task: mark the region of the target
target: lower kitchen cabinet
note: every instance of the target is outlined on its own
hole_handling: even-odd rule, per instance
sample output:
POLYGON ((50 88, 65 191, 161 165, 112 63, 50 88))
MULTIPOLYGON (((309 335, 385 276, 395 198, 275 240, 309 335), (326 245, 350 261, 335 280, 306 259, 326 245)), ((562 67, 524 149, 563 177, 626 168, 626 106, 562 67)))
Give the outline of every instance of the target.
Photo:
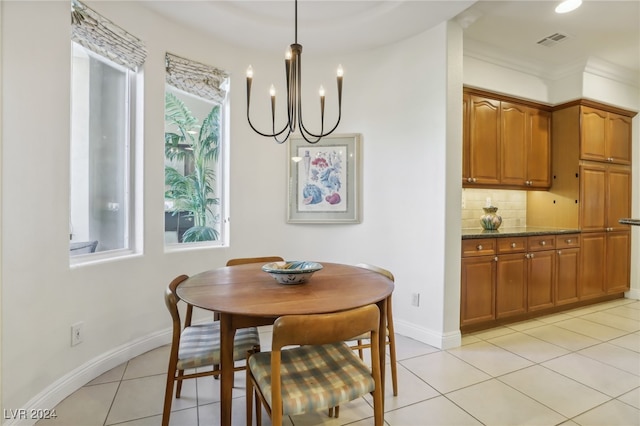
POLYGON ((579 301, 579 285, 580 247, 573 247, 575 248, 557 249, 555 276, 555 302, 556 306, 562 305, 579 301))
POLYGON ((555 305, 559 306, 579 301, 580 292, 579 287, 580 259, 580 234, 567 234, 556 236, 556 247, 555 274, 554 278, 555 288, 555 305))
POLYGON ((528 297, 527 304, 527 311, 530 312, 553 307, 555 303, 555 276, 556 250, 545 250, 536 252, 528 253, 527 266, 527 293, 528 297))
POLYGON ((579 297, 583 299, 601 296, 605 294, 606 246, 606 233, 599 232, 597 233, 583 233, 581 236, 581 252, 580 289, 579 297))
POLYGON ((606 275, 605 290, 608 294, 628 291, 630 287, 630 246, 631 238, 630 231, 616 231, 607 233, 606 246, 606 275))
POLYGON ((603 300, 608 300, 629 289, 630 243, 630 231, 590 232, 579 234, 544 235, 472 239, 465 239, 462 244, 461 297, 460 324, 463 331, 485 328, 507 322, 511 322, 603 300))
POLYGON ((487 256, 467 257, 462 259, 461 282, 461 325, 466 326, 491 321, 495 319, 495 288, 496 256, 487 256))
POLYGON ((630 230, 619 231, 582 233, 581 254, 580 289, 580 298, 585 299, 628 291, 630 284, 630 230))
POLYGON ((525 313, 527 310, 527 294, 526 290, 527 278, 526 258, 524 253, 517 253, 513 254, 498 255, 496 278, 496 317, 498 319, 525 313))

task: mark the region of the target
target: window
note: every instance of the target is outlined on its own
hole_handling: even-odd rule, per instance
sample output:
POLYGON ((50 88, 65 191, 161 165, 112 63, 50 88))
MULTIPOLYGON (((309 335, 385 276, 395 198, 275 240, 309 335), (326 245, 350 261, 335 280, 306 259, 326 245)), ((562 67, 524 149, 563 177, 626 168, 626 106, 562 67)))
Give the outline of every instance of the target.
POLYGON ((70 256, 99 252, 133 249, 134 186, 133 177, 133 134, 132 127, 134 122, 136 69, 144 60, 144 51, 142 47, 135 48, 136 55, 131 55, 131 46, 136 46, 137 40, 81 3, 72 1, 72 40, 70 178, 70 256), (122 55, 123 47, 129 54, 122 55))
POLYGON ((224 148, 224 124, 227 74, 212 67, 172 55, 166 54, 167 78, 165 99, 165 244, 199 243, 220 244, 224 242, 224 168, 222 152, 224 148))

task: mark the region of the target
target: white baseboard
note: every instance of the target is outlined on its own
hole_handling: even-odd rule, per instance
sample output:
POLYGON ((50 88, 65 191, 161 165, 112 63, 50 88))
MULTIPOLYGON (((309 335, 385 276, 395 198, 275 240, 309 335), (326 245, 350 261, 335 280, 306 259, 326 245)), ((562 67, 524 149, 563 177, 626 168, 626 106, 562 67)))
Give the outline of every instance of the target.
POLYGON ((635 288, 631 288, 628 292, 625 292, 625 298, 629 299, 640 300, 640 289, 635 288))
POLYGON ((394 318, 394 329, 396 333, 419 341, 441 349, 447 349, 461 346, 461 334, 459 330, 448 333, 442 333, 429 329, 417 326, 418 325, 400 319, 394 318))
MULTIPOLYGON (((171 343, 172 331, 167 329, 140 338, 104 353, 73 370, 50 385, 27 402, 24 407, 24 412, 28 414, 32 410, 44 409, 48 410, 56 406, 63 400, 89 382, 104 373, 126 362, 135 357, 158 347, 171 343)), ((36 423, 36 419, 15 419, 4 419, 3 426, 30 426, 36 423)))

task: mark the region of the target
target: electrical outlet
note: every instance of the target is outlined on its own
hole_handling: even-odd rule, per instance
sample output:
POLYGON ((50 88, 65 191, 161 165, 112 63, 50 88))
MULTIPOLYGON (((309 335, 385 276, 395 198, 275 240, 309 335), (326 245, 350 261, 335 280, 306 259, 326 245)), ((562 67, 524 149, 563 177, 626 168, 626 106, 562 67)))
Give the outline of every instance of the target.
POLYGON ((71 346, 75 346, 83 342, 84 335, 83 332, 83 322, 78 322, 76 323, 71 325, 71 346))
POLYGON ((414 306, 418 307, 420 303, 420 293, 413 293, 412 295, 412 299, 411 304, 414 306))

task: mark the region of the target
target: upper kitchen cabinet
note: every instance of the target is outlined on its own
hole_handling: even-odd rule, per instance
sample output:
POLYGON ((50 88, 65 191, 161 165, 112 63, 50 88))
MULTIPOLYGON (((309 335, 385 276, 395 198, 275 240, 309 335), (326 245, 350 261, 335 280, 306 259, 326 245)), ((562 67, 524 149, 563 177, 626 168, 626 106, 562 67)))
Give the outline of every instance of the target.
POLYGON ((466 169, 467 176, 463 176, 463 180, 472 185, 500 185, 500 132, 501 128, 500 121, 500 102, 489 98, 465 94, 464 97, 467 110, 465 116, 467 120, 465 124, 466 130, 463 157, 463 162, 467 164, 462 170, 466 169))
POLYGON ((579 111, 581 123, 580 148, 580 156, 582 160, 586 160, 629 165, 631 162, 631 134, 632 122, 631 117, 593 107, 581 105, 579 111))
POLYGON ((544 189, 549 187, 551 182, 550 165, 550 133, 551 113, 540 106, 485 92, 465 88, 463 96, 464 124, 463 139, 463 187, 483 187, 525 189, 544 189))

